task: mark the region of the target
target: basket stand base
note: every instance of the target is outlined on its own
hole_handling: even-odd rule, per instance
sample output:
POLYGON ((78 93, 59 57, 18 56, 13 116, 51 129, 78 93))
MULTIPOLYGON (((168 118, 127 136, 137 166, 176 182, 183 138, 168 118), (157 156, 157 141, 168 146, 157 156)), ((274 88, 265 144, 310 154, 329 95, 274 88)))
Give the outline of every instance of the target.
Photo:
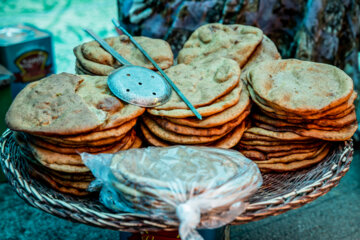
MULTIPOLYGON (((140 239, 157 240, 174 240, 178 239, 179 240, 180 238, 177 231, 163 231, 161 232, 152 232, 136 233, 120 232, 120 240, 136 240, 140 239)), ((214 229, 198 230, 198 231, 202 237, 206 240, 230 240, 230 226, 225 226, 220 228, 214 229)))

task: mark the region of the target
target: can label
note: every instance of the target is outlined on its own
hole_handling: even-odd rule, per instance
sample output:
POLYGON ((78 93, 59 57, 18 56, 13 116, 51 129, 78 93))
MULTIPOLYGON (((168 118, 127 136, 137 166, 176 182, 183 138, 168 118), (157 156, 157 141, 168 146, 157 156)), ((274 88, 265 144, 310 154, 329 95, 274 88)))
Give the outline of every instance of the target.
POLYGON ((52 34, 48 31, 39 29, 31 25, 25 24, 19 24, 19 25, 0 27, 0 64, 9 70, 15 76, 15 80, 11 85, 12 96, 15 97, 19 91, 20 91, 30 82, 38 80, 47 76, 55 72, 55 65, 52 38, 52 34))
POLYGON ((20 72, 16 73, 15 72, 16 82, 24 82, 24 83, 36 80, 44 77, 49 74, 51 69, 52 65, 45 66, 49 55, 46 51, 40 50, 32 50, 21 55, 15 60, 15 64, 20 70, 20 72))

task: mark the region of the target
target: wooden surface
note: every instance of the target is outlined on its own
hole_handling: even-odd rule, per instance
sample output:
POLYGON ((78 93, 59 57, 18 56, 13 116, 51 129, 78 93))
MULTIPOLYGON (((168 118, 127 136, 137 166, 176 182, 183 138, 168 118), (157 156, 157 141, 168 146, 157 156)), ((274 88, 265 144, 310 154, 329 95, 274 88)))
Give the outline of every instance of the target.
MULTIPOLYGON (((342 180, 339 185, 324 196, 305 206, 299 209, 293 210, 281 215, 268 218, 260 221, 233 227, 231 229, 231 240, 251 240, 264 239, 268 240, 275 239, 287 240, 328 239, 336 239, 347 240, 360 239, 360 151, 356 151, 353 162, 348 173, 342 180)), ((7 183, 2 183, 0 187, 0 239, 8 240, 17 239, 21 240, 34 239, 40 240, 55 239, 61 240, 70 239, 74 240, 81 239, 91 240, 104 239, 118 239, 119 233, 70 222, 62 219, 57 218, 29 206, 20 199, 7 183)))

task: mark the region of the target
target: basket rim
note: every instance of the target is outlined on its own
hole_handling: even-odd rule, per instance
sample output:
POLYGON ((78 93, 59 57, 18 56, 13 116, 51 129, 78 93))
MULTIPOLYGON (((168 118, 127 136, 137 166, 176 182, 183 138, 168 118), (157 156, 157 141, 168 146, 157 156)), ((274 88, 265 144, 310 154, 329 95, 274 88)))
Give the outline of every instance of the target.
MULTIPOLYGON (((29 179, 26 179, 23 174, 14 164, 15 158, 6 152, 7 145, 11 142, 12 131, 7 129, 0 139, 0 164, 9 182, 16 191, 19 196, 29 204, 51 214, 65 219, 98 227, 121 231, 134 232, 142 231, 177 230, 178 223, 170 220, 158 219, 148 215, 133 213, 112 213, 90 208, 82 205, 81 201, 76 203, 54 198, 48 193, 39 192, 29 179)), ((340 180, 346 173, 349 169, 354 150, 352 141, 346 141, 344 149, 336 164, 334 164, 330 170, 323 174, 322 178, 311 184, 296 190, 268 200, 249 204, 244 213, 237 217, 230 225, 237 225, 262 219, 271 216, 278 215, 292 209, 300 207, 308 203, 325 194, 338 184, 340 180)))

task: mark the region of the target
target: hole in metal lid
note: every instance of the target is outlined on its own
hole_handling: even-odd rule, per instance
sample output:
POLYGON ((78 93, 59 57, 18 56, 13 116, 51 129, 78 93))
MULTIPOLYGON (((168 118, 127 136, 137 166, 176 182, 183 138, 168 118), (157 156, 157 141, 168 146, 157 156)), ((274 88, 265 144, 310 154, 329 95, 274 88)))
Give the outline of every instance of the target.
POLYGON ((154 92, 151 94, 156 95, 156 93, 154 92))
POLYGON ((142 82, 138 82, 139 85, 142 85, 142 82))
POLYGON ((129 90, 131 89, 126 89, 127 92, 131 91, 129 90))

